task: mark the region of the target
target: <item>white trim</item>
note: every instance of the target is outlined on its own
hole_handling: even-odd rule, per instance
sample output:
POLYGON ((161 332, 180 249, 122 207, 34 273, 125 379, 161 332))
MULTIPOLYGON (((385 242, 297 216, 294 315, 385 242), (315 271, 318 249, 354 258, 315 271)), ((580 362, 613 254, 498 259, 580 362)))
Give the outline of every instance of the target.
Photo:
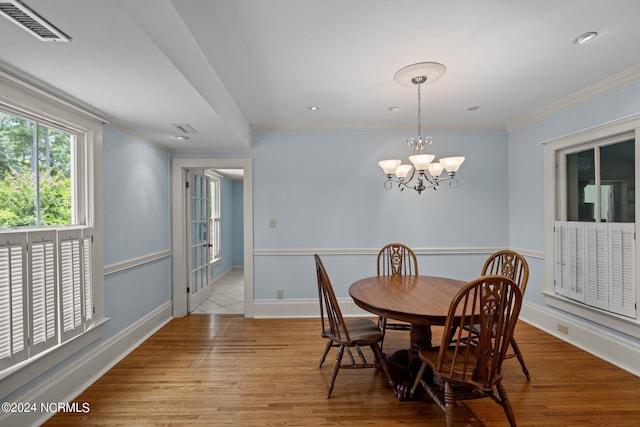
MULTIPOLYGON (((326 255, 377 255, 380 249, 378 248, 336 248, 314 249, 292 249, 256 249, 252 252, 254 256, 307 256, 315 254, 326 255)), ((497 248, 487 247, 480 247, 476 248, 412 248, 417 255, 449 255, 453 254, 464 255, 488 255, 498 251, 508 249, 504 247, 497 248)), ((519 249, 512 249, 525 256, 535 258, 544 259, 544 252, 519 249)))
POLYGON ((66 342, 56 346, 32 358, 26 360, 3 371, 0 380, 2 384, 2 394, 0 398, 6 396, 73 355, 102 336, 104 332, 104 326, 110 318, 105 318, 84 333, 66 342))
MULTIPOLYGON (((71 402, 86 389, 143 342, 171 320, 171 314, 172 306, 171 302, 167 302, 118 334, 104 341, 77 360, 58 371, 52 377, 48 377, 39 384, 30 388, 29 392, 15 399, 16 402, 71 402)), ((40 425, 55 414, 35 412, 36 413, 14 413, 0 414, 0 425, 40 425)))
MULTIPOLYGON (((318 298, 300 298, 298 299, 268 299, 256 300, 254 303, 254 318, 314 318, 320 315, 318 298)), ((358 307, 351 298, 339 298, 338 301, 342 314, 346 317, 375 317, 375 315, 358 307)))
POLYGON ((135 258, 125 261, 107 266, 104 267, 104 276, 111 274, 149 263, 168 257, 172 255, 172 250, 165 250, 158 252, 154 253, 140 257, 135 258))
POLYGON ((0 76, 12 81, 22 87, 43 97, 54 101, 66 107, 103 123, 108 124, 109 122, 105 119, 93 113, 79 107, 65 100, 20 79, 12 75, 0 70, 0 76))
POLYGON ((583 319, 596 323, 633 337, 640 339, 640 326, 637 320, 630 317, 628 317, 581 303, 559 294, 555 294, 550 291, 543 291, 546 305, 580 317, 583 319))
MULTIPOLYGON (((636 376, 640 376, 640 343, 626 340, 606 332, 594 328, 584 323, 555 310, 551 310, 535 304, 531 304, 524 302, 522 308, 519 319, 541 330, 581 349, 636 376), (558 329, 558 324, 568 327, 568 334, 560 333, 558 329)), ((535 369, 532 373, 535 382, 535 369)))
POLYGON ((172 221, 173 283, 173 317, 184 317, 187 313, 187 279, 185 221, 185 199, 186 195, 185 182, 185 169, 200 168, 240 168, 244 170, 243 185, 243 212, 244 272, 244 311, 245 317, 253 317, 253 196, 252 159, 245 158, 237 159, 203 158, 178 158, 172 160, 172 176, 171 180, 172 196, 172 221))
POLYGON ((510 132, 530 124, 541 120, 544 118, 558 113, 596 97, 640 80, 640 64, 627 70, 595 84, 529 113, 506 124, 506 130, 510 132))

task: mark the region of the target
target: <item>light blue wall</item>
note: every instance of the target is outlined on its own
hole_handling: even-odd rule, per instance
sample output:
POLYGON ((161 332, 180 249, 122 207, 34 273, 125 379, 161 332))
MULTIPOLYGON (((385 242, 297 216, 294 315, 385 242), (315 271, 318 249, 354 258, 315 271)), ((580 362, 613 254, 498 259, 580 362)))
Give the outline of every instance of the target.
POLYGON ((116 128, 106 125, 103 130, 104 148, 103 158, 104 170, 104 190, 105 266, 157 252, 171 249, 170 234, 168 230, 170 226, 170 168, 168 152, 158 147, 128 134, 116 128))
MULTIPOLYGON (((404 141, 413 133, 409 130, 257 130, 253 135, 254 249, 264 254, 254 257, 255 299, 275 298, 277 290, 284 290, 285 298, 317 298, 314 267, 311 256, 275 256, 269 251, 286 250, 377 249, 387 242, 401 241, 413 247, 428 249, 506 247, 508 243, 507 135, 505 131, 436 130, 428 132, 435 140, 429 151, 440 157, 455 155, 468 156, 459 173, 460 185, 455 189, 447 188, 446 183, 437 191, 429 190, 420 195, 413 191, 386 190, 383 186, 385 177, 377 162, 386 158, 398 158, 406 161, 411 150, 404 141), (277 228, 268 228, 271 217, 277 220, 277 228)), ((348 285, 357 278, 375 274, 375 257, 358 255, 330 255, 325 262, 339 297, 346 297, 348 285)), ((469 279, 478 275, 484 257, 466 256, 442 256, 421 256, 421 271, 469 279)))
POLYGON ((234 266, 243 265, 243 230, 242 226, 243 222, 242 197, 242 181, 238 181, 240 185, 228 178, 221 178, 221 230, 222 252, 223 261, 212 269, 212 279, 214 280, 225 273, 234 266), (238 207, 237 200, 238 196, 240 199, 240 204, 238 207), (238 251, 240 251, 239 262, 237 256, 238 251))
MULTIPOLYGON (((170 173, 169 152, 111 126, 105 125, 103 129, 104 211, 105 267, 172 249, 170 235, 170 173)), ((105 276, 105 314, 112 319, 107 323, 105 338, 118 333, 172 298, 171 275, 171 258, 167 257, 160 260, 114 273, 105 276)))
MULTIPOLYGON (((524 127, 509 132, 508 156, 509 160, 509 245, 514 248, 544 252, 544 193, 543 180, 544 166, 542 142, 629 116, 640 113, 640 83, 634 83, 566 110, 524 127)), ((531 274, 525 298, 528 302, 544 305, 543 295, 544 259, 529 259, 531 274)))

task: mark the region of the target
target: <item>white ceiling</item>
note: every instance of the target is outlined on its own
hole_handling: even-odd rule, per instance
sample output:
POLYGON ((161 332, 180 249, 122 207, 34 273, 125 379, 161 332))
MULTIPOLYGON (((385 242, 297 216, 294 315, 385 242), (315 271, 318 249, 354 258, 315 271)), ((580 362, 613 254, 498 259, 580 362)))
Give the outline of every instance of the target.
POLYGON ((501 0, 460 0, 454 1, 403 0, 23 0, 26 4, 72 38, 71 43, 44 43, 0 16, 0 67, 55 92, 118 125, 134 131, 175 151, 245 151, 251 149, 251 128, 416 127, 416 90, 393 83, 394 72, 408 64, 426 61, 441 62, 448 68, 445 77, 423 89, 423 123, 424 127, 503 128, 534 111, 640 65, 640 0, 547 0, 527 1, 501 0), (188 124, 200 131, 185 142, 176 139, 175 123, 188 124), (573 38, 586 31, 597 31, 600 36, 586 45, 572 44, 573 38), (388 111, 391 106, 401 107, 397 112, 388 111), (320 108, 315 112, 308 109, 312 104, 320 108))

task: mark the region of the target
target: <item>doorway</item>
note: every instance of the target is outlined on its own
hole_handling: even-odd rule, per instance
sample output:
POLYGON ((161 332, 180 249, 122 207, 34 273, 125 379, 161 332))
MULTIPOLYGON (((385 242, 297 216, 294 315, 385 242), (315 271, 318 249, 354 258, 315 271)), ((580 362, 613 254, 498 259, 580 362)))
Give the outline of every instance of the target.
POLYGON ((253 317, 253 258, 252 175, 252 159, 172 159, 172 230, 173 252, 173 317, 183 317, 188 313, 189 297, 187 292, 190 272, 188 239, 187 232, 188 228, 187 203, 188 190, 185 184, 189 169, 242 169, 244 176, 242 183, 242 205, 243 255, 242 253, 244 280, 244 317, 253 317))

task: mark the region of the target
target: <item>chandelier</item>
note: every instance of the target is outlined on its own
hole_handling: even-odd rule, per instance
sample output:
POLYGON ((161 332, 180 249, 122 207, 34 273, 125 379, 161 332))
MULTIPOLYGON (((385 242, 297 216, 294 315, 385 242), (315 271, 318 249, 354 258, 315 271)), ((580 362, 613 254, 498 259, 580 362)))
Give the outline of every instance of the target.
POLYGON ((426 189, 431 188, 437 190, 441 182, 448 181, 450 187, 455 188, 459 184, 455 176, 466 157, 445 157, 434 163, 435 155, 424 153, 425 146, 432 144, 433 139, 429 136, 423 137, 421 133, 421 86, 437 81, 446 72, 446 68, 443 64, 431 62, 424 62, 411 65, 403 68, 395 73, 394 80, 397 84, 410 87, 417 86, 418 100, 418 126, 417 137, 407 138, 407 144, 413 148, 413 155, 409 157, 411 164, 402 164, 401 160, 394 159, 379 161, 379 165, 387 176, 384 187, 390 189, 396 184, 400 191, 410 188, 420 193, 426 189))

